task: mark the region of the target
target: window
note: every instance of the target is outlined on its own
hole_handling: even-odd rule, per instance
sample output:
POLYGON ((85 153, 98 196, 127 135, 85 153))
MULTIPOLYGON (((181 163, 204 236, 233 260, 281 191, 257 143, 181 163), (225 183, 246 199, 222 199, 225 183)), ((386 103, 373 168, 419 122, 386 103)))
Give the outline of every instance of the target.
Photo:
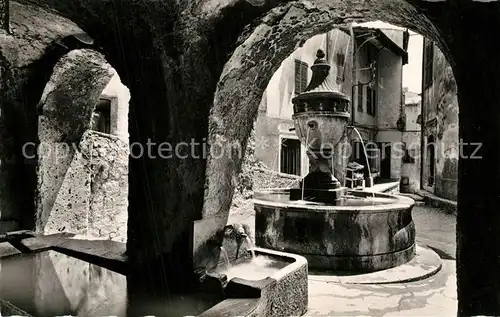
POLYGON ((377 49, 372 45, 368 44, 367 49, 367 59, 368 65, 375 64, 377 60, 377 49))
POLYGON ((352 149, 350 159, 351 161, 355 161, 356 162, 360 160, 361 156, 362 147, 361 146, 361 142, 357 141, 358 140, 353 140, 352 143, 352 149))
POLYGON ((336 80, 337 78, 337 82, 343 82, 345 79, 344 69, 345 59, 345 55, 341 53, 337 53, 336 56, 337 75, 336 80))
POLYGON ((380 159, 380 150, 377 144, 376 144, 372 142, 368 142, 366 145, 366 149, 370 166, 371 172, 374 173, 378 172, 380 159))
POLYGON ((432 41, 425 40, 424 49, 424 58, 423 62, 424 68, 424 88, 427 88, 432 84, 433 80, 433 69, 434 49, 434 45, 432 41))
POLYGON ((107 99, 103 99, 101 98, 96 106, 94 111, 92 115, 92 130, 108 134, 110 134, 111 126, 110 122, 111 106, 111 100, 107 99))
POLYGON ((404 152, 404 154, 402 158, 402 163, 409 164, 414 164, 415 162, 414 155, 414 151, 409 149, 408 148, 406 142, 405 142, 401 145, 403 145, 402 149, 404 152))
POLYGON ((363 104, 363 98, 364 86, 360 83, 362 82, 358 82, 357 91, 357 108, 359 112, 363 112, 364 105, 363 104))
POLYGON ((281 153, 280 168, 280 172, 288 174, 296 175, 300 176, 301 172, 301 144, 299 140, 293 139, 288 139, 284 138, 281 142, 281 153))
POLYGON ((306 88, 308 83, 307 84, 308 74, 308 64, 299 60, 295 60, 295 94, 299 94, 303 92, 306 88))
POLYGON ((372 82, 376 82, 377 80, 377 69, 378 51, 375 46, 371 45, 368 45, 367 50, 367 63, 366 67, 372 68, 368 71, 372 82))
POLYGON ((376 112, 376 101, 377 103, 376 89, 375 89, 371 87, 367 87, 367 113, 373 116, 375 116, 376 112))

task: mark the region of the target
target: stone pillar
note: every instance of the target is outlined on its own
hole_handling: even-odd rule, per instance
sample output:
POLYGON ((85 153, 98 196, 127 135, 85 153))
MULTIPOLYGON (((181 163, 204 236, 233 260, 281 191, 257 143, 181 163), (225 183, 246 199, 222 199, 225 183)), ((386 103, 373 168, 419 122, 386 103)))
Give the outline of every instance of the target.
POLYGON ((459 316, 484 315, 500 315, 500 309, 500 136, 500 99, 497 91, 500 86, 500 61, 495 41, 488 34, 488 30, 498 29, 500 25, 499 17, 493 17, 485 10, 470 10, 465 16, 453 35, 455 40, 452 44, 451 51, 456 64, 455 77, 458 85, 459 101, 459 134, 461 141, 460 147, 458 197, 457 234, 457 268, 459 316))

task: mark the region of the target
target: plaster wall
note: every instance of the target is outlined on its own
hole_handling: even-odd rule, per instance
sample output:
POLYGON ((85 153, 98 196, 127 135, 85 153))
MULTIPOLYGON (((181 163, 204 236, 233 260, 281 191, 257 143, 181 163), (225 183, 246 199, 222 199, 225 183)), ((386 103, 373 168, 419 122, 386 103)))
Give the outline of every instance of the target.
POLYGON ((399 28, 395 29, 397 27, 395 27, 391 25, 386 28, 382 28, 381 31, 388 37, 396 44, 400 47, 403 48, 404 36, 404 29, 399 28))
MULTIPOLYGON (((459 113, 458 108, 457 87, 452 70, 443 53, 439 50, 437 46, 434 46, 433 67, 433 80, 431 85, 423 90, 423 111, 425 120, 424 137, 424 171, 423 176, 424 188, 443 198, 453 200, 457 200, 458 167, 458 162, 460 151, 458 129, 458 117, 459 113), (435 140, 435 161, 434 163, 435 177, 433 186, 428 186, 427 181, 429 177, 432 165, 427 154, 428 148, 428 140, 429 136, 433 136, 435 140)), ((425 39, 424 43, 429 40, 425 39)))
POLYGON ((417 122, 417 119, 421 112, 421 102, 405 104, 406 128, 403 134, 403 142, 404 142, 409 155, 413 159, 408 161, 402 161, 401 177, 408 177, 408 184, 401 184, 401 190, 405 192, 410 192, 412 193, 420 189, 420 171, 421 149, 420 126, 417 122))
POLYGON ((111 100, 111 134, 115 135, 124 141, 128 143, 129 139, 128 124, 130 93, 128 88, 124 85, 122 83, 118 74, 115 74, 101 94, 101 98, 107 98, 111 100))
POLYGON ((401 175, 401 163, 402 153, 401 148, 402 134, 397 128, 397 122, 401 114, 402 108, 402 74, 403 64, 402 57, 386 49, 382 49, 379 53, 379 64, 378 73, 379 79, 377 82, 377 127, 378 131, 376 137, 377 142, 390 142, 393 146, 391 152, 391 168, 390 175, 391 179, 398 179, 401 175))
POLYGON ((388 129, 397 131, 397 127, 396 123, 400 116, 402 109, 402 76, 403 62, 401 57, 386 49, 382 49, 379 53, 378 69, 377 96, 378 94, 377 107, 377 125, 378 129, 388 129))

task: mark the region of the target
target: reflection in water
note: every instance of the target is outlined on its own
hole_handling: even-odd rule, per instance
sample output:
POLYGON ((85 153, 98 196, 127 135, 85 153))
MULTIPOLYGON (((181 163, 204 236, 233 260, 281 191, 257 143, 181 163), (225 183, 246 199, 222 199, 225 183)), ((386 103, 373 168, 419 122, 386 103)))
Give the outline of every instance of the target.
POLYGON ((264 256, 256 256, 250 261, 234 265, 228 269, 221 269, 219 272, 226 275, 228 280, 232 279, 234 277, 238 277, 249 280, 257 280, 264 279, 268 277, 272 277, 272 275, 289 264, 288 262, 280 261, 264 256))
POLYGON ((126 277, 95 265, 70 257, 54 251, 48 251, 6 258, 0 260, 2 268, 0 272, 0 298, 6 300, 37 317, 69 315, 76 316, 100 316, 104 315, 125 316, 127 299, 126 277))
POLYGON ((197 315, 217 303, 211 301, 207 302, 203 297, 193 294, 186 296, 164 296, 160 299, 145 297, 145 300, 133 300, 135 307, 130 307, 127 296, 127 283, 126 276, 54 251, 47 251, 33 254, 28 254, 0 259, 0 298, 10 302, 14 305, 37 317, 68 316, 142 316, 149 315, 173 317, 191 315, 197 315))

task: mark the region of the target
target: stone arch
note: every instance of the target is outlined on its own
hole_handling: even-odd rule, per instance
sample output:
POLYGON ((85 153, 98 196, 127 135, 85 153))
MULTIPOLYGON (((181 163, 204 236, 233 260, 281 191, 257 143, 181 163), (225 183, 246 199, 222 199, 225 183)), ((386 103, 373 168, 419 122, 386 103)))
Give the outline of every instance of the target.
MULTIPOLYGON (((123 171, 124 175, 117 175, 115 170, 123 161, 127 162, 128 148, 119 138, 97 133, 90 130, 93 112, 103 91, 116 73, 101 54, 87 49, 71 51, 60 59, 55 66, 50 79, 45 87, 38 106, 38 158, 37 171, 38 175, 36 231, 44 233, 54 233, 60 231, 66 231, 91 235, 97 231, 100 237, 114 231, 118 233, 126 232, 126 223, 119 224, 122 228, 110 229, 115 225, 99 226, 99 219, 106 219, 101 213, 110 213, 114 218, 118 209, 124 202, 114 201, 118 206, 105 211, 108 206, 101 202, 101 210, 93 210, 95 195, 101 194, 100 183, 107 182, 110 188, 113 182, 126 182, 118 188, 125 193, 124 201, 126 201, 127 172, 123 171), (111 165, 101 161, 103 155, 96 152, 110 151, 106 155, 113 155, 115 162, 111 165)), ((124 239, 125 234, 117 234, 124 239)), ((119 219, 113 219, 114 223, 119 219)))
POLYGON ((31 142, 36 142, 37 136, 37 104, 44 88, 58 59, 62 57, 70 48, 77 48, 78 42, 75 37, 85 34, 76 24, 52 12, 42 9, 35 5, 11 2, 10 6, 12 34, 1 33, 2 46, 0 52, 1 84, 1 103, 0 132, 2 140, 0 148, 0 173, 2 198, 0 202, 0 207, 3 211, 0 220, 0 230, 33 229, 35 225, 34 208, 34 197, 36 189, 36 158, 30 159, 25 157, 22 152, 22 145, 31 142))

